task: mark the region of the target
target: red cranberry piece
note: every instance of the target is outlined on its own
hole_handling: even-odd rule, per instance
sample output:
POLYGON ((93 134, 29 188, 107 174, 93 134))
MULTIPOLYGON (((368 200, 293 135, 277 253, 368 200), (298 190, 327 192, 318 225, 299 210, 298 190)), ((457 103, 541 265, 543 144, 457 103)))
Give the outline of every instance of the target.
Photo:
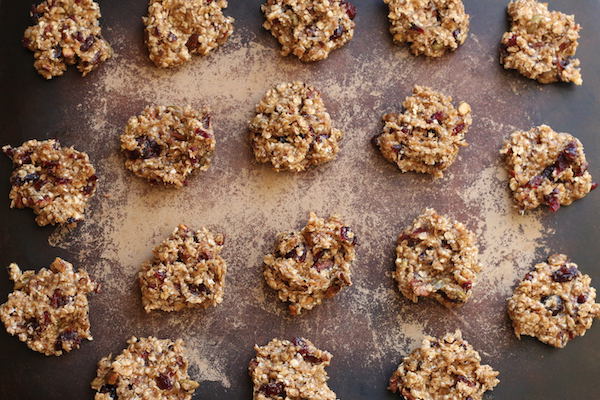
POLYGON ((453 129, 453 134, 455 135, 461 132, 465 129, 466 125, 465 123, 461 122, 460 121, 453 129))
POLYGON ((296 347, 300 347, 297 351, 303 358, 305 360, 309 362, 317 364, 323 362, 323 360, 311 353, 306 342, 301 338, 296 337, 292 339, 292 342, 296 347))
POLYGON ((108 394, 113 400, 117 400, 118 398, 116 385, 105 384, 99 389, 99 393, 108 394))
POLYGON ((12 177, 10 181, 13 186, 21 186, 27 183, 37 181, 41 178, 40 177, 37 173, 31 173, 21 177, 16 175, 12 177))
POLYGON ((594 190, 598 187, 598 183, 596 182, 592 182, 590 189, 590 191, 594 190))
POLYGON ((422 34, 425 32, 423 28, 415 24, 411 24, 410 29, 419 33, 422 34))
POLYGON ((331 260, 318 260, 320 261, 316 261, 313 266, 316 270, 320 272, 324 270, 330 269, 334 266, 334 262, 331 260))
POLYGON ((587 296, 584 294, 580 294, 577 298, 577 303, 581 304, 586 302, 587 300, 587 296))
POLYGON ((354 20, 356 16, 357 12, 357 10, 355 6, 346 0, 341 0, 340 3, 342 6, 346 8, 346 12, 348 16, 351 20, 354 20))
POLYGON ((466 290, 470 290, 472 287, 473 283, 471 281, 467 281, 461 284, 461 286, 466 290))
POLYGON ((475 386, 475 382, 473 382, 463 375, 457 375, 456 377, 456 381, 458 382, 462 382, 466 384, 471 387, 475 386))
POLYGON ((509 47, 513 47, 517 46, 517 35, 512 35, 506 42, 506 46, 509 47))
POLYGON ((161 373, 155 378, 155 379, 157 386, 162 390, 171 390, 173 387, 173 383, 171 379, 168 375, 161 373))
POLYGON ((166 272, 161 270, 154 272, 154 277, 159 280, 159 281, 164 282, 164 281, 166 277, 166 272))
POLYGON ((167 37, 170 42, 173 42, 177 40, 177 36, 171 32, 169 32, 167 37))
POLYGON ((57 340, 55 344, 55 350, 59 351, 63 349, 63 342, 73 342, 73 347, 79 346, 81 339, 76 331, 71 329, 67 329, 59 334, 57 340))
POLYGON ((203 295, 207 295, 211 293, 209 289, 207 288, 205 284, 201 283, 202 284, 194 285, 188 285, 188 287, 191 293, 197 296, 203 295))
POLYGON ((340 235, 342 239, 343 240, 347 241, 351 241, 350 236, 354 237, 354 235, 350 227, 346 226, 342 226, 340 230, 340 235))
POLYGON ((444 112, 440 111, 438 111, 431 115, 430 120, 429 118, 428 122, 431 123, 435 120, 439 122, 442 122, 445 118, 446 120, 446 115, 444 112))
POLYGON ((211 134, 209 132, 199 128, 196 128, 195 131, 195 133, 205 138, 211 138, 211 134))
POLYGON ((396 153, 398 154, 403 148, 404 147, 403 144, 399 143, 400 144, 396 144, 392 145, 392 150, 396 153))
POLYGON ((96 39, 93 35, 89 35, 81 45, 80 47, 80 51, 85 52, 87 52, 93 45, 96 39))
POLYGON ((61 289, 55 289, 53 294, 50 299, 50 302, 51 306, 55 308, 59 308, 64 306, 70 302, 71 302, 72 298, 71 296, 64 296, 62 293, 61 289))
POLYGON ((566 158, 568 160, 572 162, 576 160, 578 155, 577 148, 577 144, 575 141, 571 141, 565 148, 562 153, 566 158))
POLYGON ((524 277, 523 280, 524 280, 528 281, 533 279, 533 275, 532 272, 528 272, 524 277))
POLYGON ((283 383, 281 382, 269 382, 271 383, 261 385, 260 389, 258 390, 268 396, 280 396, 285 397, 285 388, 283 383))
POLYGON ((540 300, 547 310, 551 311, 552 316, 556 316, 564 310, 564 303, 561 297, 557 295, 552 295, 550 296, 543 296, 540 300))
POLYGON ((199 47, 200 45, 199 39, 199 35, 195 33, 188 38, 188 39, 186 43, 186 47, 187 47, 189 51, 192 51, 199 47))
POLYGON ((552 279, 556 282, 564 283, 572 280, 580 274, 576 266, 567 267, 566 265, 562 265, 559 269, 555 270, 552 274, 552 279))
POLYGON ((554 189, 549 195, 545 196, 545 198, 546 204, 551 211, 554 212, 558 211, 560 208, 560 202, 557 189, 554 189))
POLYGON ((153 158, 159 156, 162 150, 162 146, 152 139, 144 135, 137 138, 136 139, 141 150, 135 150, 130 153, 133 153, 134 158, 140 158, 144 159, 153 158))
POLYGON ((334 33, 330 36, 330 40, 334 40, 339 38, 344 34, 345 30, 344 26, 340 25, 332 32, 334 33))

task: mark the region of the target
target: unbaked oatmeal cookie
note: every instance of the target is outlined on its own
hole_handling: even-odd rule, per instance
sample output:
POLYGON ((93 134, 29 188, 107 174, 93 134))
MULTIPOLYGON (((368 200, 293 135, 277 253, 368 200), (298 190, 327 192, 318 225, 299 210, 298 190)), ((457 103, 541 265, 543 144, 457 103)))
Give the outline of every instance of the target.
POLYGON ((431 297, 447 307, 461 305, 469 299, 472 293, 472 288, 481 269, 478 259, 478 249, 475 242, 474 234, 461 223, 447 218, 438 214, 433 209, 427 208, 425 212, 414 220, 411 226, 404 230, 398 237, 396 252, 396 269, 393 275, 398 284, 399 289, 404 296, 416 303, 419 297, 431 297))
POLYGON ((452 103, 452 97, 444 95, 427 87, 415 86, 413 90, 413 95, 406 98, 403 103, 403 111, 399 113, 391 113, 383 115, 384 127, 382 133, 373 138, 374 145, 378 147, 384 157, 389 161, 396 164, 402 172, 412 171, 431 174, 435 177, 443 177, 443 171, 453 164, 458 154, 460 147, 466 146, 465 135, 472 123, 471 108, 466 102, 460 102, 456 108, 452 103))
POLYGON ((479 353, 463 338, 460 330, 456 330, 455 333, 448 333, 441 339, 428 336, 423 340, 421 347, 416 349, 404 359, 390 379, 388 389, 393 392, 398 393, 406 399, 417 400, 452 399, 481 400, 485 392, 494 388, 500 382, 496 377, 500 374, 488 365, 482 365, 479 353))
POLYGON ((573 136, 567 133, 557 133, 545 124, 526 131, 515 131, 505 143, 500 152, 505 158, 506 167, 510 176, 509 184, 516 206, 523 211, 537 208, 541 205, 545 205, 552 211, 557 211, 560 207, 569 205, 574 201, 582 198, 597 187, 588 171, 588 165, 581 142, 573 136))
POLYGON ((43 268, 37 272, 30 270, 24 272, 14 263, 9 266, 9 275, 14 284, 13 292, 9 294, 7 302, 0 306, 0 317, 10 335, 15 335, 31 349, 49 356, 58 356, 78 348, 83 340, 93 340, 90 332, 88 294, 98 289, 99 285, 90 278, 85 270, 74 271, 72 264, 56 257, 49 269, 43 268))
POLYGON ((299 315, 302 310, 309 310, 322 303, 324 299, 331 298, 340 291, 342 287, 352 285, 350 265, 355 260, 355 247, 357 243, 357 237, 350 227, 345 225, 338 217, 332 216, 327 219, 317 217, 315 213, 311 212, 308 223, 300 232, 290 232, 280 233, 277 238, 274 252, 264 256, 264 276, 267 284, 273 289, 278 291, 279 300, 289 303, 288 309, 292 315, 299 315))
POLYGON ((37 216, 35 220, 39 226, 60 224, 69 227, 73 227, 84 218, 85 210, 91 197, 95 194, 98 178, 87 154, 76 150, 71 147, 62 147, 57 140, 52 139, 43 141, 30 140, 17 147, 5 146, 1 149, 11 159, 15 168, 11 175, 10 182, 12 186, 9 196, 11 203, 11 208, 31 208, 37 216))
POLYGON ((328 387, 327 382, 329 378, 325 369, 330 363, 332 356, 329 352, 317 349, 308 339, 300 338, 295 338, 291 341, 276 339, 271 340, 266 346, 259 346, 255 345, 256 357, 251 360, 249 366, 249 371, 253 384, 253 400, 336 400, 336 394, 328 387))
POLYGON ((143 18, 145 26, 145 39, 149 52, 150 59, 159 67, 172 67, 180 65, 191 59, 192 54, 197 54, 203 56, 227 41, 233 31, 233 18, 224 16, 222 9, 226 8, 228 4, 226 0, 149 0, 148 16, 143 18))
POLYGON ((581 28, 576 22, 573 15, 567 15, 557 11, 549 11, 547 3, 541 3, 534 0, 516 0, 508 4, 508 12, 511 23, 510 31, 504 33, 501 41, 500 60, 505 69, 515 69, 525 76, 544 84, 560 81, 572 82, 578 85, 582 84, 579 59, 574 58, 578 44, 579 32, 581 28))
POLYGON ((153 250, 153 260, 143 263, 139 276, 143 304, 146 312, 154 310, 177 311, 187 307, 194 307, 207 308, 221 303, 223 299, 226 264, 220 254, 224 241, 224 234, 214 234, 205 228, 195 231, 184 225, 179 225, 170 236, 153 250))
POLYGON ((147 106, 140 115, 131 117, 128 122, 124 132, 121 136, 121 148, 126 156, 125 166, 136 175, 156 183, 160 183, 182 187, 186 182, 187 177, 195 170, 205 171, 209 168, 216 145, 216 141, 211 124, 211 116, 208 110, 197 111, 188 106, 184 107, 170 106, 147 106))
POLYGON ((465 11, 463 0, 383 0, 388 4, 389 10, 390 31, 395 42, 402 44, 407 44, 414 55, 423 54, 430 57, 440 57, 448 52, 456 50, 467 39, 469 28, 469 16, 465 11))
POLYGON ((30 12, 35 24, 24 31, 23 45, 34 53, 34 66, 38 73, 47 79, 62 75, 66 70, 68 65, 77 65, 77 69, 85 76, 111 57, 113 52, 109 44, 103 39, 99 23, 100 13, 99 5, 94 0, 46 0, 37 5, 33 5, 30 12))
POLYGON ((98 364, 97 376, 90 385, 96 392, 94 400, 137 400, 141 399, 164 400, 191 400, 193 395, 199 384, 188 376, 188 361, 184 353, 183 341, 179 339, 175 341, 167 339, 158 339, 154 337, 140 338, 133 337, 128 340, 129 346, 120 354, 113 359, 112 355, 102 358, 98 364))
POLYGON ((512 321, 515 334, 519 339, 522 335, 533 336, 547 344, 560 348, 564 347, 570 340, 578 336, 583 336, 587 330, 591 328, 594 318, 600 318, 600 304, 596 303, 596 290, 591 286, 591 278, 587 275, 580 272, 576 264, 570 261, 565 254, 556 254, 548 257, 548 262, 535 265, 534 270, 528 272, 515 290, 512 296, 508 301, 508 313, 512 321))
POLYGON ((326 59, 331 51, 341 47, 353 38, 355 24, 353 20, 356 15, 356 8, 347 0, 267 0, 261 7, 265 17, 264 28, 270 31, 282 46, 281 53, 284 57, 292 53, 304 62, 312 62, 326 59))
POLYGON ((297 81, 288 83, 282 83, 269 90, 256 108, 257 115, 251 120, 249 128, 253 151, 258 162, 269 163, 278 171, 287 170, 299 172, 333 160, 339 151, 339 142, 344 135, 340 130, 333 128, 330 116, 327 112, 319 91, 312 86, 302 82, 297 81))

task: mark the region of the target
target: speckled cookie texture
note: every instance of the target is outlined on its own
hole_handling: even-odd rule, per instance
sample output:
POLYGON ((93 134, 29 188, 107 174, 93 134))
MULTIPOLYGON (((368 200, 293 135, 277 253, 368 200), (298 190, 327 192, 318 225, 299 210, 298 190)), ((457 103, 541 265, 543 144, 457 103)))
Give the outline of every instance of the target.
POLYGON ((28 27, 24 34, 23 45, 34 53, 34 66, 38 73, 47 79, 62 75, 66 70, 68 65, 77 65, 77 69, 85 76, 111 57, 113 52, 109 44, 103 39, 99 23, 100 11, 98 3, 92 0, 47 0, 32 6, 30 14, 36 24, 28 27))
POLYGON ((437 178, 442 177, 444 172, 456 159, 460 148, 467 145, 465 135, 472 123, 471 108, 466 102, 460 102, 456 108, 452 102, 452 98, 427 87, 415 86, 413 90, 413 95, 406 98, 403 103, 403 111, 399 113, 388 113, 383 116, 384 127, 382 132, 372 139, 374 144, 388 161, 395 163, 402 172, 407 172, 411 171, 430 174, 437 178))
POLYGON ((462 0, 383 0, 388 4, 389 10, 388 18, 390 22, 390 31, 395 42, 408 45, 412 54, 417 55, 425 55, 431 57, 440 57, 448 52, 456 50, 467 39, 469 28, 469 16, 466 12, 462 0))
POLYGON ((351 40, 354 34, 356 10, 355 6, 346 0, 267 0, 261 7, 265 17, 264 28, 270 31, 282 46, 281 54, 285 56, 292 54, 298 57, 301 61, 308 62, 318 61, 327 58, 331 51, 341 47, 351 40))
POLYGON ((207 110, 198 111, 189 106, 182 107, 174 106, 147 106, 141 114, 130 118, 121 137, 121 148, 126 156, 125 166, 136 175, 155 183, 161 183, 178 187, 184 186, 189 175, 196 170, 204 171, 209 168, 216 145, 216 141, 211 122, 211 113, 207 110))
POLYGON ((396 256, 396 270, 392 274, 402 294, 413 302, 417 302, 419 297, 431 297, 447 307, 451 307, 461 305, 469 299, 472 292, 472 288, 481 269, 478 259, 478 249, 475 242, 474 234, 461 223, 438 214, 435 210, 428 208, 425 212, 414 220, 412 224, 400 234, 397 241, 396 256))
POLYGON ((507 170, 510 176, 509 184, 516 206, 522 210, 531 210, 545 204, 551 211, 557 211, 560 207, 569 205, 574 201, 585 197, 589 192, 597 187, 588 171, 588 165, 581 142, 573 136, 567 133, 558 133, 546 124, 533 128, 528 131, 515 131, 505 143, 500 152, 504 157, 507 170))
POLYGON ((511 24, 510 31, 504 33, 501 42, 500 62, 507 69, 515 69, 525 76, 544 84, 560 81, 582 84, 579 59, 574 58, 578 44, 580 26, 576 23, 573 15, 567 15, 557 11, 549 11, 547 3, 541 3, 534 0, 516 0, 508 4, 508 13, 511 24))
POLYGON ((120 354, 113 359, 112 355, 102 358, 98 364, 97 376, 92 382, 91 386, 96 392, 94 400, 191 400, 194 392, 199 384, 188 376, 188 362, 184 353, 183 341, 179 339, 175 341, 167 339, 158 339, 154 337, 140 338, 133 337, 128 340, 129 346, 120 354))
POLYGON ((249 122, 250 138, 255 156, 258 162, 269 163, 278 171, 287 170, 297 172, 326 163, 336 158, 339 151, 339 142, 344 135, 341 131, 332 127, 331 116, 327 113, 324 103, 318 90, 312 86, 302 82, 297 81, 288 83, 282 83, 269 90, 256 108, 256 116, 249 122))
POLYGON ((224 241, 224 234, 214 234, 205 228, 195 231, 184 225, 179 225, 170 236, 153 250, 153 259, 143 264, 139 275, 139 279, 144 307, 147 313, 153 310, 172 311, 178 311, 187 307, 207 308, 221 303, 223 299, 225 277, 227 269, 225 261, 220 255, 224 241))
POLYGON ((490 366, 481 364, 481 359, 478 352, 463 338, 460 329, 452 333, 448 333, 441 339, 428 336, 423 340, 421 347, 416 349, 404 359, 390 379, 388 389, 401 395, 406 399, 417 400, 460 399, 482 400, 485 392, 494 388, 500 382, 496 377, 500 374, 490 366))
POLYGON ((355 258, 355 247, 357 243, 357 237, 351 228, 343 223, 338 217, 334 216, 324 219, 311 212, 306 226, 299 232, 290 232, 280 233, 277 238, 274 252, 264 256, 264 276, 267 283, 271 288, 277 291, 280 300, 289 303, 289 310, 292 315, 298 315, 303 310, 309 310, 322 303, 324 299, 331 298, 340 291, 342 287, 352 285, 350 267, 355 258))
POLYGON ((549 257, 547 262, 537 264, 532 271, 528 272, 516 288, 512 296, 508 301, 508 313, 513 322, 514 332, 518 338, 522 335, 533 336, 545 343, 561 349, 571 340, 578 336, 583 336, 587 330, 591 328, 594 318, 600 318, 600 304, 596 303, 596 291, 591 285, 591 278, 587 275, 580 272, 577 265, 569 260, 565 254, 556 254, 549 257))
POLYGON ((60 224, 71 228, 84 219, 85 210, 91 197, 95 194, 98 178, 87 154, 76 150, 71 147, 62 147, 56 139, 42 141, 30 140, 17 147, 5 146, 1 149, 12 160, 14 168, 10 180, 12 186, 9 196, 11 203, 11 208, 31 208, 37 216, 35 220, 39 226, 60 224))
POLYGON ((332 356, 329 352, 317 349, 308 339, 300 338, 295 338, 291 341, 276 339, 271 340, 266 346, 255 346, 256 357, 251 360, 249 366, 249 371, 253 384, 253 400, 336 400, 336 395, 327 385, 328 376, 325 369, 330 363, 332 356))
POLYGON ((144 17, 146 44, 149 51, 149 56, 156 66, 165 68, 178 66, 191 59, 194 54, 203 56, 226 42, 233 32, 233 18, 224 16, 223 10, 228 4, 226 0, 149 0, 148 15, 144 17))
POLYGON ((92 280, 84 270, 75 271, 71 264, 57 257, 50 265, 50 269, 42 268, 37 272, 30 270, 24 272, 14 263, 9 266, 9 276, 14 282, 13 292, 9 294, 7 302, 0 306, 0 317, 10 335, 15 335, 31 349, 44 354, 58 356, 78 348, 83 340, 93 340, 90 331, 88 294, 98 289, 98 284, 92 280))

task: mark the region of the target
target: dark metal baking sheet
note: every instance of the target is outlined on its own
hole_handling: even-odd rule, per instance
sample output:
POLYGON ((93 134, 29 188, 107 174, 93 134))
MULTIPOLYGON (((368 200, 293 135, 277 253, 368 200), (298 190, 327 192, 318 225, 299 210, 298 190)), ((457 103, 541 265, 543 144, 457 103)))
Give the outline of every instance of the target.
MULTIPOLYGON (((547 122, 557 130, 574 133, 584 143, 592 175, 600 178, 600 105, 598 0, 552 1, 552 7, 575 15, 583 27, 578 56, 582 60, 584 86, 560 84, 542 86, 502 69, 497 62, 497 43, 506 26, 505 1, 464 1, 472 18, 470 39, 455 53, 438 60, 417 59, 390 41, 385 5, 380 1, 354 0, 359 10, 354 40, 324 61, 313 65, 278 56, 278 44, 261 26, 260 1, 231 0, 227 13, 236 18, 235 33, 229 43, 206 58, 196 58, 178 71, 158 71, 148 62, 143 43, 141 16, 145 15, 146 1, 101 1, 104 33, 117 55, 85 79, 73 70, 47 83, 32 70, 33 55, 19 45, 32 1, 0 1, 0 132, 2 144, 16 145, 28 139, 58 137, 62 142, 89 153, 102 179, 85 223, 68 235, 35 226, 31 211, 8 209, 10 162, 0 159, 0 247, 0 265, 18 262, 24 269, 45 267, 58 255, 84 268, 104 283, 103 292, 90 298, 93 341, 60 358, 40 356, 0 329, 0 399, 83 399, 93 397, 89 385, 98 359, 109 353, 119 353, 130 335, 185 338, 192 363, 191 375, 203 382, 195 399, 249 399, 252 393, 246 367, 255 343, 263 344, 273 337, 305 336, 335 355, 329 370, 331 386, 341 399, 394 399, 385 389, 388 378, 403 356, 418 344, 424 334, 439 335, 459 327, 488 363, 500 370, 500 385, 486 397, 497 399, 549 399, 600 398, 600 330, 598 326, 558 351, 529 338, 518 341, 512 334, 505 312, 505 300, 517 279, 533 264, 553 252, 567 252, 596 283, 600 282, 598 237, 600 233, 598 191, 553 215, 543 211, 520 216, 512 210, 498 154, 502 141, 512 130, 547 122), (288 317, 284 307, 262 283, 261 262, 277 231, 302 227, 311 209, 321 214, 338 213, 360 234, 361 244, 354 268, 354 285, 320 307, 297 318, 288 317), (472 300, 461 309, 450 311, 426 301, 413 305, 399 295, 390 277, 396 234, 427 205, 464 221, 478 234, 485 268, 472 300), (246 138, 246 124, 256 103, 273 83, 294 78, 307 80, 320 88, 335 122, 346 134, 338 160, 306 174, 278 174, 254 162, 246 138), (148 185, 125 172, 118 151, 118 136, 126 120, 148 103, 208 104, 214 111, 218 145, 212 169, 191 179, 189 186, 178 191, 148 185), (472 104, 475 120, 459 159, 442 180, 400 173, 373 150, 368 140, 381 129, 380 115, 397 108, 414 84, 427 84, 472 104), (150 255, 151 248, 180 222, 195 226, 207 225, 228 234, 224 254, 229 266, 224 304, 210 310, 144 314, 134 276, 140 263, 150 255)), ((0 272, 0 301, 4 301, 12 286, 6 274, 0 272)))

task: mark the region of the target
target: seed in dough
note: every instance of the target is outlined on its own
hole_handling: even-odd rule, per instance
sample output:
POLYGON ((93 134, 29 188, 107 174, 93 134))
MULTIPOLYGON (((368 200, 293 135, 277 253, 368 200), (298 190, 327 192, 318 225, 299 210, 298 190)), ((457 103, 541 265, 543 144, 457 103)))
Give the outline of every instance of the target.
POLYGON ((577 265, 569 260, 567 255, 561 254, 550 255, 547 263, 536 264, 533 271, 528 272, 515 290, 512 296, 508 301, 508 313, 512 321, 515 334, 519 339, 522 335, 533 336, 545 343, 558 348, 562 348, 572 339, 578 336, 583 336, 587 330, 591 328, 594 318, 600 318, 600 304, 596 303, 596 290, 591 286, 591 278, 587 275, 580 272, 577 265))
POLYGON ((298 172, 317 166, 335 159, 339 149, 339 142, 344 135, 340 130, 333 128, 330 116, 327 112, 319 91, 312 86, 302 82, 297 81, 289 83, 282 83, 269 90, 256 108, 257 115, 251 120, 249 128, 252 145, 257 162, 270 163, 278 171, 288 170, 298 172))
POLYGON ((500 152, 504 156, 506 167, 510 176, 509 183, 515 205, 523 211, 535 209, 541 205, 545 205, 552 211, 557 211, 560 207, 569 205, 574 201, 584 197, 598 185, 592 181, 584 151, 583 146, 577 138, 567 133, 556 133, 550 126, 542 125, 527 131, 515 131, 505 143, 500 152))
POLYGON ((328 387, 327 382, 329 378, 325 369, 330 363, 332 356, 329 352, 317 349, 307 338, 295 338, 291 341, 277 339, 273 339, 265 346, 255 345, 256 357, 249 362, 249 371, 253 384, 253 400, 290 400, 294 399, 313 400, 336 400, 336 394, 328 387))
POLYGON ((35 220, 39 226, 60 224, 71 228, 84 219, 84 213, 90 199, 95 193, 98 179, 86 153, 77 151, 70 147, 62 147, 57 140, 52 139, 44 141, 30 140, 24 143, 19 147, 4 146, 2 150, 13 162, 14 170, 11 175, 10 182, 12 186, 9 196, 11 203, 11 208, 31 208, 37 216, 35 220))
POLYGON ((353 38, 355 24, 353 20, 356 15, 356 7, 347 0, 331 0, 325 1, 303 0, 267 0, 261 7, 265 17, 264 28, 270 31, 282 46, 281 53, 284 57, 292 53, 304 62, 312 62, 326 59, 331 51, 341 47, 353 38))
POLYGON ((124 132, 121 136, 121 148, 126 156, 125 166, 136 175, 152 182, 166 184, 181 187, 185 185, 187 177, 195 170, 206 171, 209 167, 216 144, 214 133, 211 124, 211 116, 208 110, 197 111, 188 106, 184 107, 170 106, 147 106, 141 114, 130 118, 124 132))
POLYGON ((385 158, 389 161, 396 164, 402 172, 411 171, 430 174, 437 178, 443 176, 443 171, 453 164, 458 154, 460 147, 466 146, 465 135, 472 123, 471 108, 468 103, 462 102, 456 107, 452 104, 452 97, 444 95, 427 87, 415 86, 413 90, 413 95, 406 98, 403 103, 403 113, 390 113, 383 116, 384 126, 383 132, 373 138, 374 145, 378 147, 385 158))
POLYGON ((141 399, 164 400, 191 400, 192 396, 199 384, 188 377, 188 361, 184 353, 184 345, 181 339, 174 341, 167 339, 158 339, 154 337, 140 338, 132 337, 128 341, 129 346, 120 354, 113 359, 112 355, 102 358, 98 364, 97 377, 92 381, 91 386, 96 392, 94 400, 136 400, 141 399))
POLYGON ((416 303, 419 297, 431 297, 447 307, 452 307, 461 305, 469 299, 472 293, 472 288, 481 269, 478 259, 478 249, 475 242, 474 234, 461 223, 437 214, 435 210, 428 208, 425 212, 414 220, 411 226, 404 230, 398 237, 396 252, 396 269, 393 275, 398 284, 399 289, 404 296, 416 303))
POLYGON ((346 225, 336 216, 331 216, 327 220, 317 217, 315 213, 310 212, 308 224, 299 232, 290 232, 280 233, 277 238, 274 252, 266 255, 264 259, 265 268, 264 275, 266 282, 271 288, 278 291, 279 300, 289 303, 288 309, 292 315, 299 315, 303 309, 309 310, 322 303, 324 299, 331 298, 340 291, 342 287, 352 285, 350 266, 355 258, 355 247, 357 243, 357 236, 350 227, 346 225))
POLYGON ((34 53, 34 66, 38 73, 47 79, 62 75, 66 70, 68 65, 77 65, 77 69, 85 76, 111 57, 113 52, 110 46, 102 37, 99 20, 101 16, 99 6, 94 0, 46 0, 37 5, 32 5, 30 14, 36 24, 25 29, 23 45, 34 53))
POLYGON ((396 43, 408 45, 412 54, 417 55, 423 54, 430 57, 440 57, 448 52, 456 50, 467 39, 469 28, 469 16, 465 11, 463 0, 383 0, 388 4, 389 10, 388 18, 390 22, 390 31, 396 43))
POLYGON ((404 359, 390 379, 388 390, 399 394, 407 399, 416 400, 451 399, 464 399, 481 400, 485 392, 494 388, 500 382, 496 377, 500 374, 488 365, 482 365, 479 353, 463 338, 460 329, 452 333, 447 333, 442 339, 426 336, 422 343, 421 347, 416 349, 404 359))
POLYGON ((205 308, 219 304, 223 301, 224 283, 227 268, 225 262, 220 255, 224 241, 224 234, 214 234, 205 228, 195 231, 184 225, 179 225, 170 236, 153 250, 153 259, 143 264, 139 275, 139 279, 145 311, 149 312, 153 310, 172 311, 195 307, 205 308))
POLYGON ((0 306, 0 317, 10 335, 15 335, 31 349, 49 356, 59 356, 74 349, 78 349, 82 340, 91 340, 89 317, 88 293, 95 291, 100 287, 84 270, 74 271, 73 265, 57 257, 50 265, 50 269, 42 268, 37 272, 30 270, 24 272, 14 263, 9 266, 9 275, 14 284, 13 292, 9 294, 7 302, 0 306))
POLYGON ((525 76, 544 84, 561 81, 574 83, 578 86, 582 84, 579 59, 574 58, 578 45, 579 32, 582 27, 576 23, 573 15, 567 15, 557 11, 549 11, 547 3, 540 3, 534 0, 518 0, 510 2, 507 9, 511 25, 510 31, 504 33, 501 40, 500 63, 507 69, 515 69, 525 76))
POLYGON ((144 17, 146 44, 148 48, 150 59, 159 67, 165 68, 178 66, 190 60, 193 54, 204 56, 217 47, 225 43, 232 33, 234 19, 230 17, 225 17, 222 10, 228 6, 227 0, 150 0, 148 8, 148 16, 144 17))

